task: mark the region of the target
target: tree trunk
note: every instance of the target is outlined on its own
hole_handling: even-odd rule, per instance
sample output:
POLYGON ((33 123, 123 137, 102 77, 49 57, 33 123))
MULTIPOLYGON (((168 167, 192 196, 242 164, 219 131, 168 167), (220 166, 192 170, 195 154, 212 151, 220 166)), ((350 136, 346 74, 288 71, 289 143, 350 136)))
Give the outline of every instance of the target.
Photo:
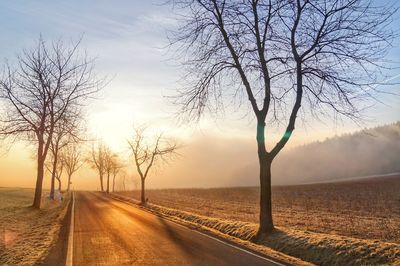
POLYGON ((57 178, 58 184, 58 189, 61 193, 61 178, 57 178))
POLYGON ((38 145, 37 164, 37 177, 35 189, 35 193, 33 202, 32 207, 39 209, 40 209, 41 203, 42 189, 44 173, 44 159, 42 155, 43 151, 43 141, 39 141, 38 145))
POLYGON ((273 224, 272 213, 271 187, 271 162, 267 161, 260 165, 260 218, 259 216, 260 222, 258 236, 260 238, 262 238, 266 235, 272 232, 274 228, 273 224))
MULTIPOLYGON (((51 176, 51 182, 50 195, 50 199, 54 200, 54 199, 55 181, 56 177, 57 161, 58 159, 57 150, 53 155, 54 158, 53 159, 52 169, 51 176)), ((59 147, 55 148, 58 149, 58 148, 59 147)))
POLYGON ((112 192, 114 192, 115 184, 115 175, 113 175, 113 179, 112 188, 112 192))
POLYGON ((141 178, 141 204, 145 204, 146 203, 145 196, 145 179, 141 178))
POLYGON ((53 173, 51 176, 51 180, 50 195, 50 199, 54 200, 54 196, 55 180, 55 176, 53 173))
POLYGON ((107 174, 107 188, 106 192, 108 195, 109 191, 109 184, 110 174, 107 174))
POLYGON ((265 143, 264 133, 265 127, 265 121, 260 121, 262 122, 258 122, 257 129, 257 136, 258 154, 260 170, 260 208, 259 225, 259 229, 256 237, 260 240, 273 231, 274 227, 273 225, 272 214, 271 186, 271 168, 272 160, 270 159, 266 150, 265 143))
POLYGON ((67 187, 67 191, 70 191, 71 177, 71 175, 68 175, 68 182, 67 187))
POLYGON ((104 191, 103 180, 103 176, 101 173, 99 176, 100 180, 101 190, 102 193, 104 191))

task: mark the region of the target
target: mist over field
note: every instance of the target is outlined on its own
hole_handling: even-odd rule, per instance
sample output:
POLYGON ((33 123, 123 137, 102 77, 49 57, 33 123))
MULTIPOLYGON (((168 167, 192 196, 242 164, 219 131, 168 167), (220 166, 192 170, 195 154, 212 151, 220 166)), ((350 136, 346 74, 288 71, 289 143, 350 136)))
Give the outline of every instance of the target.
MULTIPOLYGON (((272 166, 273 176, 272 181, 273 185, 298 184, 325 181, 369 175, 400 172, 400 122, 392 124, 342 135, 284 150, 278 155, 272 166)), ((200 136, 189 143, 181 150, 182 158, 172 163, 163 171, 159 175, 155 175, 149 182, 150 187, 221 187, 228 186, 257 186, 259 182, 255 140, 251 138, 235 138, 222 140, 217 137, 200 136), (192 169, 202 169, 196 172, 192 169)))
MULTIPOLYGON (((277 157, 273 164, 272 169, 274 176, 271 181, 274 185, 297 184, 334 180, 343 178, 396 172, 400 172, 400 122, 330 138, 325 140, 285 149, 277 157)), ((161 169, 156 169, 148 181, 148 188, 175 188, 208 187, 259 186, 256 147, 255 140, 252 136, 225 138, 215 135, 198 135, 187 142, 183 142, 183 147, 178 151, 180 155, 161 169)), ((26 160, 21 162, 17 159, 22 157, 17 153, 12 153, 7 157, 2 157, 0 161, 1 171, 1 177, 7 176, 11 179, 1 179, 1 186, 11 186, 34 187, 33 173, 35 166, 27 153, 26 160)), ((89 190, 98 189, 98 178, 95 172, 86 166, 78 171, 78 176, 75 180, 74 185, 75 189, 84 189, 89 190)), ((122 152, 120 156, 126 156, 126 186, 130 189, 134 189, 133 179, 137 178, 133 165, 132 158, 122 152)), ((116 189, 122 189, 122 178, 118 177, 116 181, 116 189)), ((49 186, 49 179, 45 178, 45 186, 49 186)))
MULTIPOLYGON (((393 124, 360 131, 350 134, 346 134, 321 141, 314 142, 283 151, 277 158, 272 170, 275 178, 271 181, 276 185, 297 184, 335 180, 361 176, 400 172, 400 122, 393 124)), ((257 174, 256 169, 256 163, 243 170, 243 174, 252 169, 255 175, 257 174)))
POLYGON ((387 173, 400 172, 400 121, 395 124, 368 129, 354 133, 328 139, 321 142, 316 142, 306 145, 298 147, 283 153, 277 160, 273 170, 276 176, 275 182, 281 184, 292 184, 308 182, 316 182, 337 179, 387 173))

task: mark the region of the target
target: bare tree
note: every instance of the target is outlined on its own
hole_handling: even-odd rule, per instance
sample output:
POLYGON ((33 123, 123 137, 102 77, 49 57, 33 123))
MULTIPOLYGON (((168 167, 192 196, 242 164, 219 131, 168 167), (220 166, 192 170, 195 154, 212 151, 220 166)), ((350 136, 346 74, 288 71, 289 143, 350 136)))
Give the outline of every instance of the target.
POLYGON ((104 157, 103 156, 104 161, 105 173, 107 178, 106 189, 106 191, 107 195, 110 191, 110 178, 112 174, 114 176, 113 180, 112 189, 114 189, 115 176, 116 176, 119 170, 119 164, 117 161, 117 155, 111 151, 107 146, 103 151, 104 157))
POLYGON ((123 174, 122 177, 122 191, 126 191, 126 174, 123 174))
POLYGON ((113 174, 113 188, 114 190, 115 177, 118 173, 119 169, 123 166, 119 162, 117 154, 113 153, 109 147, 102 142, 98 142, 97 145, 92 147, 91 156, 90 160, 92 167, 98 171, 100 180, 101 190, 103 192, 110 193, 110 178, 113 174), (106 179, 106 187, 104 190, 104 176, 106 179))
POLYGON ((137 190, 139 185, 140 180, 135 176, 132 177, 133 186, 134 184, 134 189, 137 190))
POLYGON ((368 0, 244 0, 173 0, 174 6, 183 12, 181 26, 171 37, 172 45, 176 45, 181 52, 187 72, 188 86, 180 91, 176 102, 181 104, 183 113, 188 114, 190 118, 199 118, 207 108, 213 113, 219 112, 225 96, 237 95, 246 97, 256 118, 256 136, 260 169, 260 222, 257 236, 261 238, 273 230, 271 199, 271 166, 274 159, 288 141, 295 128, 295 122, 301 106, 315 115, 335 113, 357 120, 362 117, 363 100, 374 96, 379 79, 385 66, 382 61, 393 39, 394 35, 389 26, 396 9, 392 7, 381 7, 368 0), (286 129, 277 144, 268 150, 265 144, 265 129, 267 123, 285 125, 286 129))
POLYGON ((82 160, 81 151, 78 146, 78 143, 74 142, 76 143, 71 143, 66 146, 63 150, 61 155, 61 159, 64 165, 64 167, 68 176, 67 191, 70 191, 70 188, 72 176, 75 172, 81 168, 84 163, 84 160, 82 160))
POLYGON ((114 158, 112 166, 111 173, 113 177, 112 186, 112 192, 115 192, 115 183, 116 177, 124 166, 120 161, 117 155, 114 158))
POLYGON ((176 143, 163 137, 163 134, 159 134, 159 135, 155 137, 153 142, 146 138, 145 131, 145 127, 135 128, 135 135, 132 141, 127 141, 130 147, 134 158, 136 168, 141 180, 141 204, 146 204, 145 191, 145 182, 151 168, 156 164, 161 161, 166 161, 171 158, 172 155, 176 154, 176 149, 178 148, 176 143))
POLYGON ((56 155, 52 152, 49 157, 49 162, 45 164, 46 169, 48 170, 51 175, 51 185, 50 198, 54 200, 55 198, 55 183, 56 179, 58 183, 58 190, 61 191, 62 184, 61 177, 64 170, 64 164, 62 160, 55 159, 54 156, 58 156, 58 154, 56 155))
MULTIPOLYGON (((51 164, 51 168, 46 166, 51 174, 51 181, 50 198, 54 200, 54 189, 55 181, 57 174, 58 164, 62 164, 62 167, 67 166, 63 160, 62 152, 68 145, 82 141, 79 137, 82 133, 83 129, 79 125, 82 119, 79 108, 74 110, 70 111, 63 116, 55 126, 50 146, 51 155, 49 164, 51 164)), ((59 179, 59 183, 61 183, 61 179, 59 179)), ((68 185, 68 192, 69 190, 69 183, 68 185)))
POLYGON ((36 47, 30 50, 26 50, 19 56, 15 67, 8 66, 0 82, 0 98, 4 106, 5 112, 1 114, 1 125, 0 134, 7 136, 12 136, 30 141, 37 145, 37 172, 35 192, 33 207, 40 209, 44 171, 44 166, 53 135, 55 126, 67 111, 78 106, 82 106, 85 100, 99 90, 101 84, 93 74, 93 61, 88 59, 86 55, 79 53, 78 49, 80 42, 78 42, 71 47, 67 47, 60 41, 47 45, 41 37, 36 47))
POLYGON ((112 192, 120 191, 124 191, 125 189, 124 190, 126 180, 126 176, 127 174, 125 169, 125 165, 120 164, 120 168, 117 169, 115 176, 113 172, 113 187, 112 192))
MULTIPOLYGON (((61 179, 64 168, 64 163, 61 161, 57 163, 57 169, 55 171, 55 178, 58 182, 58 191, 61 192, 62 188, 62 183, 61 179)), ((53 194, 53 198, 54 200, 54 196, 53 194)))
POLYGON ((87 160, 91 163, 92 168, 97 170, 98 172, 100 184, 101 191, 104 192, 104 176, 106 172, 106 153, 108 148, 101 142, 100 141, 95 144, 92 146, 90 159, 87 160))
POLYGON ((127 175, 128 174, 124 171, 123 170, 121 174, 120 172, 121 186, 122 191, 126 191, 127 189, 127 184, 129 185, 131 182, 133 185, 133 189, 136 190, 137 190, 140 182, 139 178, 135 177, 137 176, 127 175))

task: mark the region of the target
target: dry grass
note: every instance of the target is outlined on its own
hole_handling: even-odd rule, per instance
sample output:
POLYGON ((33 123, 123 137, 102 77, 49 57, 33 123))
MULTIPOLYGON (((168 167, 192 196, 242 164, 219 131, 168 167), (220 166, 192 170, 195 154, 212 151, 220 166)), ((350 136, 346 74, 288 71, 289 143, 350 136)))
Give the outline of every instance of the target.
MULTIPOLYGON (((274 234, 261 243, 265 247, 320 265, 345 265, 400 264, 400 238, 399 234, 400 222, 400 176, 394 176, 345 182, 294 186, 275 187, 273 191, 274 205, 274 216, 278 229, 274 234)), ((149 208, 153 211, 176 219, 180 219, 244 240, 249 240, 255 233, 257 228, 258 198, 258 188, 223 188, 221 189, 181 189, 149 190, 147 194, 150 203, 149 208)), ((122 192, 118 195, 138 198, 139 192, 122 192)))
POLYGON ((42 209, 36 210, 30 207, 31 202, 33 198, 33 189, 9 188, 0 188, 0 265, 4 264, 9 265, 30 265, 39 264, 46 255, 50 247, 56 240, 60 227, 62 219, 66 213, 69 197, 61 203, 51 201, 43 197, 42 202, 42 209))
MULTIPOLYGON (((367 239, 375 239, 389 242, 400 243, 400 176, 395 176, 356 180, 345 182, 313 184, 309 185, 283 186, 273 187, 273 213, 275 225, 306 231, 339 235, 367 239)), ((178 209, 197 214, 221 219, 257 223, 258 219, 258 208, 259 199, 258 188, 248 187, 235 188, 189 189, 174 189, 148 190, 146 195, 151 203, 178 209)), ((140 191, 121 192, 122 195, 129 196, 139 199, 140 191)))

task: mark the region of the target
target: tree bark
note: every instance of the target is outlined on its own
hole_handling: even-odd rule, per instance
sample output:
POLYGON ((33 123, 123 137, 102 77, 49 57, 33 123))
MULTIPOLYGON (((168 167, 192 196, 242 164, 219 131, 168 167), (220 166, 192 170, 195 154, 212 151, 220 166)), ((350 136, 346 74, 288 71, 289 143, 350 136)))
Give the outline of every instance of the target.
POLYGON ((55 176, 56 175, 52 174, 51 179, 50 196, 49 194, 50 199, 54 200, 54 196, 55 180, 55 176))
POLYGON ((268 234, 272 232, 274 228, 272 216, 272 211, 271 188, 271 162, 265 161, 264 163, 260 163, 260 215, 259 220, 260 218, 260 224, 259 228, 258 235, 261 238, 268 234))
POLYGON ((103 176, 101 173, 99 176, 100 180, 101 190, 102 193, 104 191, 103 180, 103 176))
POLYGON ((68 182, 67 187, 67 191, 70 191, 71 177, 71 175, 68 175, 68 182))
POLYGON ((113 175, 113 179, 112 188, 112 192, 114 192, 115 186, 115 175, 113 175))
POLYGON ((109 184, 110 174, 107 174, 107 188, 106 192, 108 195, 109 191, 109 184))
POLYGON ((58 189, 61 193, 61 184, 62 186, 61 182, 61 178, 56 178, 58 182, 58 189))
MULTIPOLYGON (((58 156, 57 151, 56 151, 53 156, 54 156, 53 160, 51 176, 51 182, 50 195, 50 199, 54 200, 54 196, 55 184, 56 174, 57 164, 58 156)), ((58 148, 59 147, 55 148, 58 149, 58 148)))
POLYGON ((145 196, 145 179, 141 178, 141 204, 145 204, 146 203, 145 196))
POLYGON ((271 168, 272 160, 269 156, 266 150, 264 134, 265 134, 265 122, 260 120, 257 124, 257 136, 258 154, 260 170, 260 204, 259 227, 257 235, 257 239, 261 239, 273 231, 274 228, 272 216, 271 184, 271 168))
POLYGON ((37 166, 37 176, 35 189, 35 193, 33 202, 32 207, 39 209, 40 209, 41 203, 42 187, 43 183, 44 171, 44 159, 42 155, 43 151, 43 145, 44 145, 43 141, 39 140, 38 147, 37 166))

